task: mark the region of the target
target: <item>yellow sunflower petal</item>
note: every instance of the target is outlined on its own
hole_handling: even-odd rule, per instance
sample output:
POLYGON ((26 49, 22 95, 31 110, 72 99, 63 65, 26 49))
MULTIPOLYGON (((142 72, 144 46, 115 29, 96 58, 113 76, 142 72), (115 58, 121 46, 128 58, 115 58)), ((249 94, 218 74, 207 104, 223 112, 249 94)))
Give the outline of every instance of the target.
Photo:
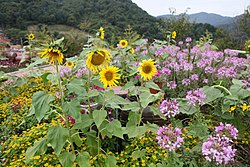
POLYGON ((110 58, 112 57, 110 53, 110 52, 105 49, 100 49, 102 50, 97 50, 93 51, 87 55, 87 57, 86 64, 89 69, 95 73, 97 72, 102 68, 108 66, 109 62, 110 62, 110 58))
POLYGON ((128 45, 128 41, 124 40, 120 40, 119 45, 123 48, 127 47, 128 45))
POLYGON ((144 80, 148 80, 152 79, 152 78, 157 72, 157 71, 156 67, 152 59, 148 59, 150 60, 143 60, 139 68, 138 69, 139 72, 143 79, 144 80))
POLYGON ((102 69, 99 74, 100 76, 100 81, 104 84, 104 88, 107 88, 109 86, 111 89, 113 86, 117 86, 118 83, 120 83, 116 80, 120 79, 120 74, 118 74, 119 70, 117 67, 111 66, 107 66, 107 67, 102 69))

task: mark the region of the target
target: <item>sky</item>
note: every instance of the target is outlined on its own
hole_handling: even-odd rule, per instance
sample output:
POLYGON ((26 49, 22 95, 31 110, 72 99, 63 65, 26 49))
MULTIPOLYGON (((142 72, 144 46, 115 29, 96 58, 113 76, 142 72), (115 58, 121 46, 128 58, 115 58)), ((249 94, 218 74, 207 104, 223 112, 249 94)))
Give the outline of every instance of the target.
POLYGON ((188 14, 203 12, 219 14, 219 15, 233 17, 244 13, 244 10, 247 9, 247 6, 250 6, 250 0, 133 0, 131 1, 135 3, 149 14, 153 16, 157 16, 166 14, 170 14, 170 10, 169 9, 171 8, 176 10, 176 14, 184 13, 185 12, 188 14))

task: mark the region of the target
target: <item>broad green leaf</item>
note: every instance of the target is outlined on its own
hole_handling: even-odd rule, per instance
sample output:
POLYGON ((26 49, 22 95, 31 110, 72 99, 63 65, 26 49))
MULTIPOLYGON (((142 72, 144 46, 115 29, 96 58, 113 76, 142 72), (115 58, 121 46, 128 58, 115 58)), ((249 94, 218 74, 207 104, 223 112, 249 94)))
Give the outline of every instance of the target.
POLYGON ((159 86, 155 83, 153 81, 149 81, 145 83, 145 87, 150 88, 152 88, 156 90, 161 90, 159 86))
POLYGON ((179 109, 180 113, 186 114, 190 115, 193 114, 198 111, 197 108, 196 108, 193 106, 188 104, 187 102, 183 101, 179 101, 178 103, 180 107, 179 109))
POLYGON ((216 99, 224 96, 223 92, 222 94, 221 91, 218 89, 213 87, 205 86, 202 88, 203 91, 206 95, 206 100, 205 98, 204 103, 208 103, 213 101, 216 100, 216 99))
POLYGON ((112 138, 112 132, 109 131, 113 129, 109 129, 108 127, 109 123, 109 121, 105 119, 102 123, 98 129, 101 133, 101 134, 104 139, 107 135, 109 138, 112 138))
POLYGON ((59 155, 68 138, 69 133, 68 129, 64 128, 60 125, 61 126, 54 126, 49 128, 47 135, 47 142, 51 144, 57 156, 58 155, 59 155))
POLYGON ((75 130, 73 130, 71 131, 72 137, 72 139, 75 144, 79 147, 81 147, 81 146, 83 142, 80 137, 79 133, 75 130))
POLYGON ((232 94, 233 95, 238 97, 238 99, 243 99, 250 96, 250 91, 245 89, 243 89, 241 85, 233 85, 230 87, 230 91, 232 94))
POLYGON ((129 89, 131 89, 135 87, 134 84, 134 82, 127 82, 123 87, 122 89, 124 90, 129 89))
POLYGON ((241 87, 245 85, 243 82, 237 79, 232 79, 232 83, 235 85, 239 85, 241 87))
POLYGON ((90 160, 90 156, 88 152, 86 151, 81 153, 77 156, 76 160, 77 164, 81 167, 91 167, 90 160))
POLYGON ((143 108, 146 108, 149 104, 150 103, 154 101, 155 99, 153 95, 149 92, 143 92, 139 95, 140 99, 141 105, 143 108))
POLYGON ((127 131, 128 135, 129 138, 140 137, 144 135, 147 131, 147 127, 145 126, 138 126, 140 127, 134 126, 130 126, 132 127, 127 127, 127 131))
POLYGON ((81 79, 73 79, 67 86, 68 89, 70 93, 75 93, 79 95, 86 95, 87 93, 84 87, 83 82, 81 79))
POLYGON ((50 96, 50 95, 43 91, 38 91, 40 92, 36 92, 32 97, 32 105, 34 106, 36 119, 37 119, 39 123, 42 120, 46 114, 46 112, 48 112, 50 108, 49 104, 54 100, 54 97, 50 96))
POLYGON ((67 113, 69 116, 73 117, 76 121, 77 122, 81 122, 80 104, 80 102, 76 99, 74 99, 69 102, 64 103, 62 106, 63 111, 67 113))
POLYGON ((105 167, 115 167, 117 162, 116 159, 117 158, 113 155, 108 155, 105 161, 105 167))
POLYGON ((42 139, 39 141, 35 142, 35 143, 33 147, 29 147, 26 152, 26 163, 28 164, 30 162, 30 158, 36 155, 40 155, 45 153, 47 149, 46 140, 47 139, 42 138, 44 139, 42 139))
POLYGON ((121 122, 117 120, 113 120, 113 121, 109 123, 107 127, 108 131, 111 131, 109 132, 113 133, 113 135, 122 139, 123 139, 123 130, 121 124, 121 122))
POLYGON ((93 120, 90 116, 89 114, 82 114, 81 117, 81 122, 76 122, 72 128, 73 129, 79 129, 83 130, 88 127, 90 127, 94 121, 93 120))
POLYGON ((130 111, 129 114, 128 119, 128 123, 127 121, 126 127, 131 127, 132 125, 132 127, 138 124, 139 123, 140 115, 138 112, 130 111))
POLYGON ((132 154, 132 156, 134 159, 143 158, 146 154, 145 150, 136 150, 138 151, 134 151, 132 154))
POLYGON ((99 91, 95 89, 91 90, 87 93, 88 97, 94 97, 99 95, 99 91))
POLYGON ((49 80, 48 80, 47 76, 48 77, 49 74, 50 76, 51 72, 47 72, 45 73, 41 76, 41 77, 43 81, 43 84, 44 82, 46 86, 47 85, 49 80))
POLYGON ((104 110, 94 110, 93 113, 93 119, 98 129, 101 124, 105 119, 107 115, 107 112, 104 110))
POLYGON ((151 106, 149 106, 151 111, 154 113, 152 114, 159 116, 161 119, 166 120, 166 116, 165 118, 164 114, 161 113, 159 107, 151 106))
POLYGON ((122 108, 122 110, 127 111, 134 111, 138 112, 140 110, 140 106, 138 102, 131 102, 127 104, 125 104, 122 108))
POLYGON ((90 131, 86 133, 87 137, 86 143, 87 147, 89 147, 90 154, 93 156, 97 155, 98 153, 98 144, 96 138, 97 140, 97 135, 96 131, 92 130, 90 130, 90 131))
POLYGON ((49 74, 47 77, 48 80, 51 81, 53 87, 53 85, 58 85, 58 79, 60 79, 60 75, 56 73, 51 73, 53 74, 49 74))
POLYGON ((65 167, 72 167, 74 164, 75 158, 76 160, 76 156, 73 152, 73 154, 68 152, 63 152, 63 153, 59 155, 59 160, 62 166, 65 167))

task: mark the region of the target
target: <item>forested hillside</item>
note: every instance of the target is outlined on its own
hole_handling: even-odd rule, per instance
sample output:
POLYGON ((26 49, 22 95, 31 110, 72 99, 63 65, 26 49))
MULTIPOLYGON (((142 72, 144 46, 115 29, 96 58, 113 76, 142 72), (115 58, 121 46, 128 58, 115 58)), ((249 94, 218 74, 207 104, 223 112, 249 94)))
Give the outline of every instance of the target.
MULTIPOLYGON (((164 39, 164 33, 168 32, 177 31, 177 36, 176 41, 185 40, 186 37, 191 37, 194 41, 199 40, 202 35, 207 31, 213 34, 213 40, 219 49, 231 48, 236 49, 241 49, 244 41, 249 37, 248 27, 249 23, 249 15, 246 15, 246 19, 242 19, 242 22, 240 22, 236 32, 225 32, 222 28, 217 28, 209 24, 206 24, 191 22, 185 14, 183 14, 177 19, 171 16, 167 19, 161 19, 151 16, 130 0, 31 0, 0 0, 0 27, 13 43, 21 43, 21 39, 30 32, 28 31, 28 27, 35 25, 39 25, 44 24, 49 26, 52 25, 62 25, 70 26, 74 29, 78 29, 85 33, 94 34, 102 26, 105 30, 105 39, 113 44, 117 44, 118 40, 124 37, 124 31, 129 24, 133 30, 143 37, 149 38, 152 42, 153 39, 164 39)), ((58 34, 62 34, 53 29, 53 33, 58 34)), ((78 40, 73 42, 79 44, 78 40)), ((231 27, 228 24, 227 27, 231 27)))
POLYGON ((52 0, 32 0, 34 1, 26 0, 21 1, 17 0, 3 0, 0 4, 0 23, 1 27, 15 27, 21 29, 25 29, 29 25, 42 23, 47 24, 63 24, 80 28, 86 32, 93 32, 101 26, 105 27, 108 37, 111 33, 119 34, 124 31, 124 28, 129 25, 140 34, 147 36, 157 35, 157 28, 155 24, 158 20, 154 17, 149 15, 130 0, 52 0))

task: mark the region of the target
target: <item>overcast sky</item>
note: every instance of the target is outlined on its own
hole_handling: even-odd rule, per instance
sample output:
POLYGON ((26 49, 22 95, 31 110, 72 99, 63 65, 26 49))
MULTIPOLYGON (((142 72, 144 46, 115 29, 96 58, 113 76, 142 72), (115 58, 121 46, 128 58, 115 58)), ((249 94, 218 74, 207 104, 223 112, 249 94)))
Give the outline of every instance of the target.
POLYGON ((201 12, 214 13, 219 14, 223 16, 228 16, 233 17, 244 13, 244 9, 248 9, 247 8, 250 4, 250 0, 131 0, 135 3, 149 14, 153 16, 157 16, 166 14, 170 14, 170 12, 169 8, 175 8, 177 14, 183 13, 187 10, 187 12, 187 14, 189 14, 201 12), (191 9, 186 10, 188 9, 186 8, 190 8, 191 9))

